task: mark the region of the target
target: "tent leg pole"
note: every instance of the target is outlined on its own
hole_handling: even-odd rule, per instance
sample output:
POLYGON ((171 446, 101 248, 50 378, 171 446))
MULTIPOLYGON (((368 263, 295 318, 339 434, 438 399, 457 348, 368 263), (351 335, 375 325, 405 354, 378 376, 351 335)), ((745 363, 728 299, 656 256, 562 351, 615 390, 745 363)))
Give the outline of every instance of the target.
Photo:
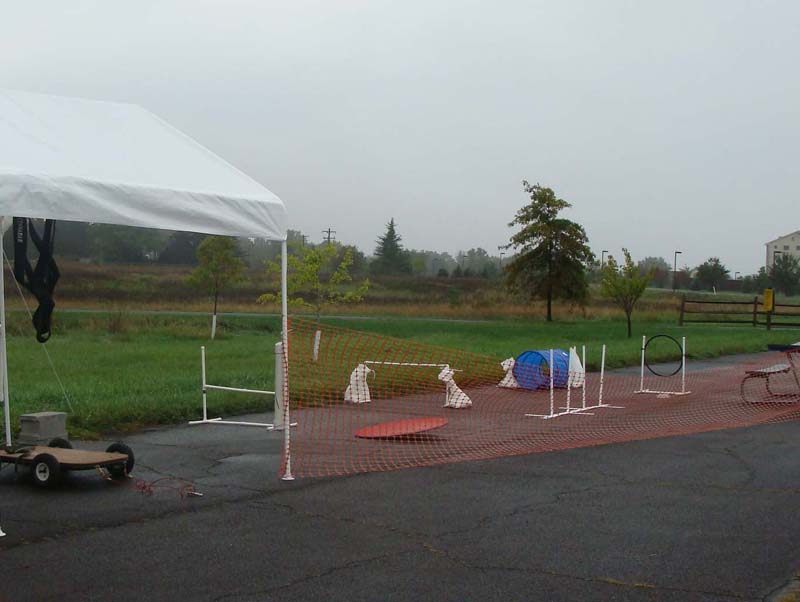
MULTIPOLYGON (((2 380, 2 396, 4 411, 5 437, 6 445, 11 446, 12 442, 10 408, 10 402, 8 388, 8 377, 7 356, 5 294, 4 288, 5 268, 4 255, 5 251, 2 248, 2 236, 0 233, 0 277, 0 377, 2 380)), ((4 231, 6 217, 0 217, 0 232, 4 231)))
POLYGON ((284 372, 282 381, 283 403, 284 445, 285 469, 281 480, 288 481, 294 480, 291 464, 291 431, 289 385, 289 355, 290 351, 288 337, 288 287, 287 283, 288 269, 288 254, 287 241, 283 240, 281 248, 281 300, 283 368, 284 372))

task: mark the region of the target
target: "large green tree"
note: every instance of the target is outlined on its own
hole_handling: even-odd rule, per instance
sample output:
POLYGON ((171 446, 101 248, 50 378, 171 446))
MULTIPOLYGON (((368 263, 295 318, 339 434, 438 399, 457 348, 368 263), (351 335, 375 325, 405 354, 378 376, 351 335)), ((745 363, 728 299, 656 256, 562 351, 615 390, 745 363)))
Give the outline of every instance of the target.
POLYGON ((784 253, 779 256, 769 270, 769 279, 773 287, 778 291, 788 296, 793 295, 800 289, 800 261, 791 255, 784 253))
POLYGON ((631 317, 636 304, 643 294, 652 278, 656 269, 654 266, 642 274, 641 267, 634 264, 630 254, 627 249, 623 249, 625 261, 623 265, 618 265, 613 256, 609 255, 607 264, 602 268, 601 290, 603 295, 609 298, 624 311, 627 321, 627 337, 632 337, 632 326, 631 317))
POLYGON ((666 260, 662 257, 653 257, 649 256, 637 262, 641 276, 652 272, 652 281, 653 285, 659 288, 666 288, 671 284, 672 276, 672 268, 666 260))
POLYGON ((523 187, 531 202, 518 210, 509 227, 520 227, 519 231, 513 235, 507 248, 513 248, 515 254, 505 268, 508 286, 513 290, 523 292, 533 298, 544 298, 547 304, 547 321, 552 321, 552 303, 555 298, 584 302, 588 293, 586 274, 586 265, 595 258, 588 246, 588 239, 583 227, 575 222, 559 217, 559 212, 572 206, 568 202, 557 197, 553 190, 539 185, 531 185, 523 179, 523 187))
POLYGON ((728 279, 730 275, 730 271, 723 265, 718 257, 711 257, 696 268, 696 280, 701 288, 712 289, 716 289, 724 281, 728 279))
POLYGON ((386 233, 378 239, 375 251, 375 256, 370 266, 372 273, 382 275, 396 275, 409 274, 413 271, 409 255, 403 248, 401 243, 402 237, 397 233, 395 221, 392 217, 390 221, 387 225, 386 233))

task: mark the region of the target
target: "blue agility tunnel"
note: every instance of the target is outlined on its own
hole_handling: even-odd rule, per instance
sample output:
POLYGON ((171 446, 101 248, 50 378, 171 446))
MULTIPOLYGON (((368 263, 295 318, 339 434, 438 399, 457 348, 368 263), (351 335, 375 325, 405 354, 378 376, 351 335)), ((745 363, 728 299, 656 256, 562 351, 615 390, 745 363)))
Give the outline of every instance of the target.
MULTIPOLYGON (((521 388, 532 390, 550 387, 550 349, 546 350, 531 350, 523 352, 516 358, 513 373, 521 388)), ((566 388, 569 377, 569 353, 560 349, 553 349, 553 364, 552 368, 554 387, 566 388)))

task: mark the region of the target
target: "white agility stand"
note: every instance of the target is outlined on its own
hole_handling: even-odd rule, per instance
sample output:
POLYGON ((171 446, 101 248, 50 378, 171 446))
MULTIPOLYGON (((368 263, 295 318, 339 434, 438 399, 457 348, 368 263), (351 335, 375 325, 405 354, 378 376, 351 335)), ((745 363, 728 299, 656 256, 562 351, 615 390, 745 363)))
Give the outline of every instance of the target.
POLYGON ((660 397, 677 396, 689 395, 692 392, 686 390, 686 336, 682 337, 681 348, 681 391, 670 391, 646 389, 644 385, 645 372, 647 336, 643 334, 643 341, 641 351, 641 361, 640 384, 639 390, 633 392, 636 394, 654 394, 660 397))
POLYGON ((472 401, 467 394, 460 389, 453 378, 454 373, 462 370, 451 368, 449 364, 433 363, 403 362, 376 360, 363 360, 352 372, 350 378, 350 384, 345 392, 345 400, 354 403, 367 403, 371 401, 368 385, 366 380, 368 373, 373 372, 367 365, 378 365, 429 368, 439 368, 440 372, 437 378, 445 384, 445 402, 444 407, 455 409, 467 408, 472 406, 472 401))
POLYGON ((554 401, 554 378, 552 369, 554 357, 553 350, 550 350, 550 379, 549 383, 550 405, 550 414, 525 414, 526 417, 535 417, 543 419, 549 419, 567 415, 591 416, 595 414, 587 411, 598 409, 623 409, 623 406, 610 405, 603 402, 603 393, 606 351, 606 345, 602 345, 602 349, 598 401, 595 405, 587 405, 586 388, 589 374, 585 372, 586 360, 586 347, 582 346, 582 364, 584 371, 584 377, 579 387, 581 391, 581 405, 573 407, 571 403, 571 378, 567 378, 566 406, 560 408, 561 412, 556 412, 554 401))
MULTIPOLYGON (((201 420, 189 421, 189 425, 209 424, 243 426, 263 427, 271 430, 277 430, 276 423, 262 423, 239 421, 232 421, 224 420, 220 417, 214 418, 208 418, 207 403, 207 390, 214 390, 245 393, 249 393, 261 395, 271 395, 277 397, 275 391, 258 390, 224 386, 208 384, 206 373, 206 361, 205 346, 201 346, 202 410, 203 417, 201 420)), ((280 342, 276 346, 276 356, 275 360, 276 368, 276 384, 277 386, 279 376, 283 371, 283 361, 280 355, 280 342)), ((275 422, 281 422, 283 417, 276 404, 275 411, 275 422), (277 419, 280 415, 280 421, 277 419)))
POLYGON ((442 368, 449 367, 449 364, 422 363, 404 362, 381 361, 375 360, 366 360, 362 363, 366 364, 383 365, 399 366, 420 367, 433 367, 442 368))

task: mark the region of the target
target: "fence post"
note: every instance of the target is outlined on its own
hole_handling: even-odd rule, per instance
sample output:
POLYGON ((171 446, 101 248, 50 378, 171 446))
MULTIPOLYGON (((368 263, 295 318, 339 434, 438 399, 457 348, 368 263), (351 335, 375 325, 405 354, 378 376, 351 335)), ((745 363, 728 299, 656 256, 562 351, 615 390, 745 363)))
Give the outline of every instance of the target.
POLYGON ((758 298, 757 294, 754 298, 753 305, 753 327, 757 327, 758 323, 757 320, 758 298))
POLYGON ((684 313, 685 309, 686 297, 684 293, 682 296, 681 294, 681 303, 678 323, 679 327, 684 325, 684 313))

